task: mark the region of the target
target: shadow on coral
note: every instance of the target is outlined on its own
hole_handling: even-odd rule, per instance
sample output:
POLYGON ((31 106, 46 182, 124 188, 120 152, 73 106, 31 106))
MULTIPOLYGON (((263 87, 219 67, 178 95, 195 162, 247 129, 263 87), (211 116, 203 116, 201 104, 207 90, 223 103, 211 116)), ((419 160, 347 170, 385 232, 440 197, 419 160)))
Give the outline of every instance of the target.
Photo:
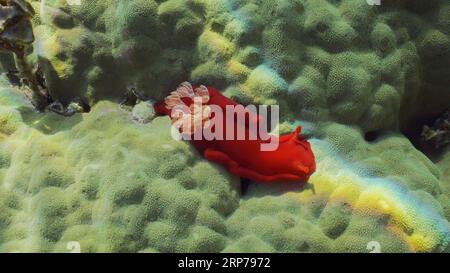
MULTIPOLYGON (((49 112, 43 113, 39 113, 28 106, 22 106, 17 109, 20 113, 24 122, 31 127, 45 134, 50 135, 70 129, 83 120, 80 114, 76 114, 73 116, 68 117, 49 112)), ((44 67, 46 79, 50 78, 59 82, 61 81, 55 69, 49 60, 40 56, 38 62, 44 67)), ((62 96, 63 92, 58 84, 54 84, 50 93, 52 99, 59 100, 66 103, 70 101, 70 98, 62 96)))
POLYGON ((82 116, 79 114, 75 114, 74 116, 68 117, 63 116, 53 113, 45 112, 47 113, 38 113, 33 109, 26 106, 22 106, 17 109, 20 113, 25 124, 47 135, 52 135, 62 131, 69 130, 78 123, 82 121, 82 116))

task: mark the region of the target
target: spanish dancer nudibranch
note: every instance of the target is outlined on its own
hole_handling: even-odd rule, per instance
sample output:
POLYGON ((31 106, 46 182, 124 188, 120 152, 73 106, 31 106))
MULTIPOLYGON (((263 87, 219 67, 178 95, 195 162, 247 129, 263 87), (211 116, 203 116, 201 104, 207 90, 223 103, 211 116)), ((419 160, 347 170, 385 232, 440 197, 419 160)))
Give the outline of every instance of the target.
POLYGON ((278 137, 270 135, 271 141, 277 143, 276 148, 271 150, 261 149, 261 145, 268 144, 267 137, 261 138, 261 133, 253 138, 249 137, 254 127, 250 125, 258 124, 262 117, 256 113, 244 112, 245 118, 239 120, 237 116, 244 107, 223 95, 213 87, 193 86, 189 82, 184 82, 163 101, 154 104, 156 114, 170 116, 173 124, 179 130, 182 135, 194 136, 195 133, 208 127, 221 137, 212 139, 190 137, 189 139, 199 152, 208 160, 224 166, 228 171, 234 175, 264 183, 279 182, 306 182, 316 169, 315 159, 309 142, 300 136, 301 128, 300 125, 290 134, 278 137), (214 107, 219 108, 225 113, 230 106, 238 110, 232 115, 227 115, 212 124, 212 120, 216 114, 214 107), (235 137, 237 132, 244 129, 246 138, 242 139, 225 137, 229 129, 233 129, 232 133, 235 137), (181 106, 186 107, 186 111, 175 111, 181 106), (195 107, 198 102, 202 107, 195 107))

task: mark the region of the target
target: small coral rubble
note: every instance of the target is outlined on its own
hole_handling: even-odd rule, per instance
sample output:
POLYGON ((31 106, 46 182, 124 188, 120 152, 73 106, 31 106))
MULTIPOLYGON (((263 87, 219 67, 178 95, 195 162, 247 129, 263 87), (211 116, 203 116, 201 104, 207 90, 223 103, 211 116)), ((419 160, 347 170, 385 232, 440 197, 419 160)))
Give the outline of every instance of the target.
POLYGON ((450 144, 450 109, 438 117, 431 127, 425 125, 422 132, 421 136, 423 141, 430 143, 436 149, 442 148, 446 145, 450 144))

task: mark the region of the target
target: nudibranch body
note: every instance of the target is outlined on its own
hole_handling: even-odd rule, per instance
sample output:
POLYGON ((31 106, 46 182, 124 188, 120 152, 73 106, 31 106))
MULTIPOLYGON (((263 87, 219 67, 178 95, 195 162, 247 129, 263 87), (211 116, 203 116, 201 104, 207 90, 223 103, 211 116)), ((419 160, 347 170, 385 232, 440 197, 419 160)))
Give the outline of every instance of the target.
POLYGON ((316 168, 314 155, 309 142, 300 136, 301 127, 299 125, 296 130, 290 134, 278 137, 266 135, 262 137, 262 133, 256 133, 252 135, 254 129, 263 118, 258 114, 243 110, 242 106, 228 98, 212 87, 198 86, 192 86, 187 82, 183 83, 162 102, 156 103, 154 107, 157 114, 170 116, 174 125, 182 135, 192 136, 188 138, 201 154, 207 159, 223 166, 232 174, 259 182, 283 182, 292 181, 296 182, 307 181, 316 168), (208 139, 204 137, 196 138, 196 133, 205 129, 213 131, 217 137, 213 139, 208 139), (274 142, 278 144, 275 149, 261 149, 262 145, 270 143, 274 142), (224 115, 222 119, 217 119, 212 123, 217 114, 217 108, 223 111, 224 115), (242 140, 236 136, 239 130, 245 131, 245 136, 242 140), (232 115, 225 115, 230 106, 236 110, 232 115), (236 117, 240 114, 244 114, 245 118, 240 120, 236 117), (232 138, 227 135, 228 129, 232 129, 232 138), (184 111, 178 111, 183 105, 184 111), (199 103, 201 107, 197 107, 199 103))

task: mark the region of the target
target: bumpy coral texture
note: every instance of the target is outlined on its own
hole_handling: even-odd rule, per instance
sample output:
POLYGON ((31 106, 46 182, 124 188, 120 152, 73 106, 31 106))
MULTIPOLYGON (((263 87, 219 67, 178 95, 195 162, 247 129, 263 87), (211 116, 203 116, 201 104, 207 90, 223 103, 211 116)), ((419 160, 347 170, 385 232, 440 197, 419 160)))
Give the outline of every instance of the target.
POLYGON ((414 147, 401 131, 446 109, 450 102, 450 3, 445 0, 423 1, 419 0, 403 1, 385 0, 381 6, 371 6, 360 0, 327 1, 323 0, 166 0, 81 0, 81 6, 70 5, 64 0, 47 0, 33 3, 39 15, 35 19, 35 59, 42 61, 53 96, 66 102, 81 95, 94 105, 90 113, 64 118, 51 114, 35 114, 17 92, 2 85, 0 99, 0 251, 66 251, 67 242, 79 240, 82 251, 216 252, 247 251, 366 251, 369 241, 379 242, 382 251, 407 252, 449 252, 450 230, 450 150, 433 162, 414 147), (170 120, 158 118, 145 125, 133 121, 115 103, 131 85, 155 100, 160 100, 184 80, 214 86, 239 103, 279 104, 281 108, 281 132, 291 130, 300 120, 305 132, 313 137, 312 145, 317 157, 317 171, 305 187, 250 185, 245 196, 240 196, 239 179, 202 159, 187 143, 174 141, 170 136, 170 120))
MULTIPOLYGON (((426 190, 407 191, 392 179, 374 179, 370 173, 358 173, 359 168, 344 166, 340 158, 324 140, 315 140, 311 143, 317 154, 319 172, 310 179, 310 185, 252 185, 245 197, 241 198, 238 178, 231 176, 220 168, 207 162, 186 142, 173 140, 170 134, 170 119, 160 117, 145 125, 132 121, 129 114, 114 103, 103 101, 96 104, 90 113, 68 118, 52 114, 37 114, 15 89, 1 88, 1 125, 0 177, 2 182, 0 189, 0 252, 31 251, 67 251, 67 244, 74 241, 80 244, 82 252, 174 252, 231 252, 368 251, 367 244, 372 241, 378 242, 384 251, 446 251, 450 234, 447 219, 448 207, 444 208, 426 190)), ((444 204, 448 204, 448 190, 446 195, 441 195, 444 204)), ((432 164, 423 158, 423 164, 432 164)))

